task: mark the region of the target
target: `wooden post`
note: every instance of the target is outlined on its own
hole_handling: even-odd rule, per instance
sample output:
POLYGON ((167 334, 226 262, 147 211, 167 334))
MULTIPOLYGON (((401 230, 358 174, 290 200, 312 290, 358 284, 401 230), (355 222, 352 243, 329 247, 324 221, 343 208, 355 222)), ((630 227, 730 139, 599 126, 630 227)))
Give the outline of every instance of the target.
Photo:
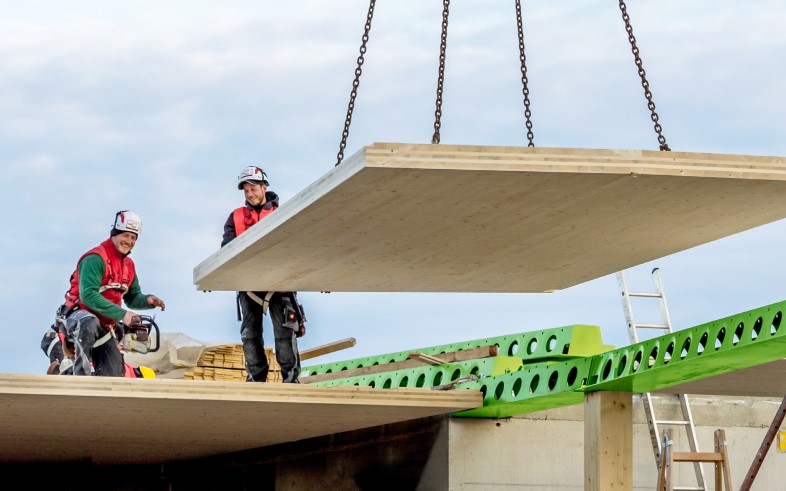
POLYGON ((585 394, 584 428, 585 438, 584 461, 585 491, 610 491, 614 490, 627 491, 633 489, 633 441, 632 394, 627 392, 615 392, 599 391, 585 394))

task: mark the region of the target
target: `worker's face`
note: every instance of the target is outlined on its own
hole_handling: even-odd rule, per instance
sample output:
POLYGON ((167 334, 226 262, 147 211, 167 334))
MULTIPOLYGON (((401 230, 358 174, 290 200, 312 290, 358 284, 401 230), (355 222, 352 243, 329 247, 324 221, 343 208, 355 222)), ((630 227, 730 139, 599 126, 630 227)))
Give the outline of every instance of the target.
POLYGON ((243 186, 244 195, 245 199, 250 205, 255 206, 263 205, 266 201, 265 194, 268 187, 263 184, 258 184, 254 183, 246 182, 243 186))
POLYGON ((111 237, 112 242, 120 254, 125 255, 129 254, 133 248, 136 242, 137 238, 137 234, 130 232, 124 232, 117 235, 111 237))

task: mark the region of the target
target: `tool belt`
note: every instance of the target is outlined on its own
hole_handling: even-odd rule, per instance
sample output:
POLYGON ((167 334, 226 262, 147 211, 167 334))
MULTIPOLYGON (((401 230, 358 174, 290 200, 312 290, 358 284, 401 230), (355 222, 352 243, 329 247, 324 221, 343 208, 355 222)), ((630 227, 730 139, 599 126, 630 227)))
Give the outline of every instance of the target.
MULTIPOLYGON (((296 292, 286 292, 281 293, 284 310, 284 326, 294 331, 297 337, 301 337, 305 335, 306 331, 305 325, 306 319, 304 310, 302 304, 297 302, 296 292)), ((255 292, 247 291, 246 294, 254 301, 262 306, 264 316, 266 314, 269 306, 270 300, 275 292, 265 292, 264 296, 261 295, 262 292, 255 292)))

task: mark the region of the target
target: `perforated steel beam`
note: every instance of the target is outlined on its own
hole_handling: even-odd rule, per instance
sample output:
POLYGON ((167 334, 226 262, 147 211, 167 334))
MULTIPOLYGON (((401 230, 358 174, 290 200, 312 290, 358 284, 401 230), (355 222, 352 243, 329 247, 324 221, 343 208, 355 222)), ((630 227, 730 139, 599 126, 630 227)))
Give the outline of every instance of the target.
MULTIPOLYGON (((786 329, 781 328, 786 301, 784 301, 703 324, 622 348, 610 350, 591 334, 596 326, 576 326, 493 338, 416 350, 436 355, 443 349, 453 350, 498 342, 504 356, 387 372, 363 377, 353 377, 317 383, 324 386, 356 385, 380 388, 411 387, 438 387, 453 381, 456 389, 480 390, 484 396, 482 407, 459 412, 454 416, 502 418, 546 409, 583 403, 585 392, 602 391, 627 392, 648 392, 767 363, 786 357, 786 329), (599 351, 585 356, 572 356, 572 347, 582 335, 588 335, 593 341, 575 351, 581 352, 590 345, 599 351), (514 350, 514 346, 525 346, 533 349, 514 350)), ((321 370, 345 369, 362 363, 396 361, 410 352, 396 354, 317 367, 321 370)))
POLYGON ((590 377, 584 391, 605 391, 648 392, 675 385, 766 363, 786 357, 786 329, 781 328, 786 305, 785 301, 713 321, 688 329, 682 330, 595 356, 593 360, 590 377))
POLYGON ((360 368, 387 364, 407 360, 411 352, 418 352, 437 357, 441 354, 485 346, 498 346, 500 356, 516 356, 527 362, 532 362, 582 357, 614 349, 614 346, 603 344, 599 326, 581 325, 570 325, 551 329, 513 334, 416 349, 319 365, 307 366, 303 368, 304 376, 338 372, 360 368))

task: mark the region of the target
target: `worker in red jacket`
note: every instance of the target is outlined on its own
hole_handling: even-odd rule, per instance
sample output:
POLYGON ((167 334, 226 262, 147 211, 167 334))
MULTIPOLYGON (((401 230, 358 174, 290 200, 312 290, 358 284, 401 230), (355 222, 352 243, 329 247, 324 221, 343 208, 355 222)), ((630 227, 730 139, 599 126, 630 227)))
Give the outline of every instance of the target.
MULTIPOLYGON (((130 326, 137 315, 132 309, 140 310, 158 307, 163 311, 165 307, 164 301, 155 295, 142 293, 136 273, 135 264, 129 256, 138 238, 142 225, 140 217, 134 212, 126 210, 117 213, 110 237, 81 256, 70 279, 70 286, 65 295, 65 302, 59 310, 56 324, 61 335, 61 349, 74 359, 73 374, 78 375, 91 375, 123 377, 127 371, 118 341, 123 337, 117 322, 130 326), (127 308, 121 307, 124 302, 127 308)), ((56 345, 52 351, 56 352, 56 345)))
MULTIPOLYGON (((301 369, 297 343, 297 337, 305 332, 303 325, 304 318, 295 314, 302 314, 302 307, 297 303, 296 292, 238 292, 237 298, 241 323, 241 338, 246 364, 248 382, 266 382, 269 370, 269 364, 264 350, 263 329, 263 316, 269 312, 273 326, 276 359, 281 368, 283 383, 298 383, 301 369)), ((237 187, 244 192, 245 204, 231 212, 225 224, 222 242, 222 247, 277 209, 279 205, 279 198, 277 194, 267 189, 269 184, 265 172, 258 166, 250 166, 243 169, 238 179, 237 187)))

